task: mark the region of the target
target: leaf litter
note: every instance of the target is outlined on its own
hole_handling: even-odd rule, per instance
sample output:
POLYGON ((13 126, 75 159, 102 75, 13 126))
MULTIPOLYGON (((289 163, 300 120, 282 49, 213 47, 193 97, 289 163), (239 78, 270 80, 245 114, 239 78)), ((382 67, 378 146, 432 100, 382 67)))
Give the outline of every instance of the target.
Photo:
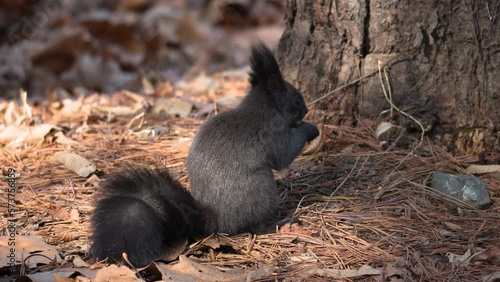
MULTIPOLYGON (((0 151, 3 171, 14 167, 19 187, 16 194, 15 211, 0 222, 3 235, 8 235, 9 222, 15 222, 19 245, 19 258, 35 254, 22 270, 34 281, 90 281, 140 281, 139 276, 150 281, 173 278, 178 281, 204 280, 241 281, 322 281, 329 279, 349 281, 490 281, 500 276, 500 210, 497 203, 485 210, 464 209, 449 199, 428 189, 431 171, 437 170, 449 173, 476 173, 488 186, 491 198, 497 202, 500 198, 500 179, 495 176, 500 159, 498 152, 489 153, 479 161, 477 156, 454 156, 428 141, 415 151, 400 146, 399 139, 407 133, 391 134, 395 126, 384 120, 359 120, 356 128, 324 122, 321 126, 321 137, 304 149, 305 153, 277 177, 281 195, 276 216, 297 216, 303 225, 286 225, 274 233, 262 235, 241 234, 229 237, 223 234, 213 235, 191 244, 175 263, 157 262, 145 270, 96 262, 88 258, 89 221, 102 176, 86 172, 79 175, 74 172, 86 167, 97 168, 107 174, 137 164, 155 168, 167 167, 184 186, 188 187, 185 162, 190 143, 204 118, 235 107, 248 89, 245 64, 251 42, 258 36, 274 41, 283 30, 273 25, 263 25, 254 32, 227 27, 254 25, 270 21, 280 4, 265 6, 276 1, 235 1, 237 9, 248 9, 243 22, 225 9, 216 9, 225 1, 211 1, 204 20, 212 21, 213 26, 197 25, 200 20, 193 12, 151 1, 122 0, 113 9, 104 9, 95 1, 69 4, 54 18, 45 37, 34 34, 29 43, 20 39, 12 44, 26 53, 26 57, 12 55, 0 69, 15 73, 17 81, 0 81, 0 88, 21 101, 0 101, 0 151), (46 98, 35 103, 13 90, 26 83, 29 76, 39 84, 28 84, 28 98, 42 95, 46 98), (61 165, 53 156, 62 152, 70 153, 61 165), (215 29, 224 30, 223 36, 229 45, 219 44, 221 35, 215 29), (76 11, 91 11, 74 18, 67 16, 76 11), (220 65, 209 61, 222 55, 224 59, 220 65), (246 40, 234 39, 237 33, 246 35, 246 40), (66 93, 56 81, 62 82, 71 93, 66 93), (137 14, 143 10, 147 11, 141 19, 137 14), (132 91, 116 91, 126 86, 132 91), (105 42, 94 49, 103 37, 105 42), (210 68, 221 72, 205 72, 210 68)), ((312 107, 309 119, 317 121, 324 113, 312 107)), ((3 188, 0 200, 5 209, 9 202, 3 188)), ((10 251, 1 245, 2 258, 10 251)))
MULTIPOLYGON (((222 234, 211 236, 217 243, 200 241, 186 250, 184 262, 201 267, 215 266, 209 271, 224 271, 215 276, 211 275, 202 278, 181 272, 170 273, 160 270, 163 275, 204 280, 215 277, 233 277, 235 281, 244 280, 241 275, 261 281, 275 280, 296 281, 304 280, 343 279, 366 281, 379 277, 411 281, 424 280, 443 281, 454 275, 474 282, 499 270, 498 235, 500 231, 500 215, 497 204, 484 211, 462 209, 448 199, 425 188, 434 169, 455 173, 465 173, 465 168, 478 162, 475 156, 454 157, 431 143, 417 151, 413 157, 407 158, 408 149, 396 148, 390 151, 381 151, 375 134, 376 122, 368 126, 351 127, 328 124, 322 124, 322 145, 311 144, 315 149, 297 159, 278 182, 282 196, 277 211, 277 216, 297 216, 302 222, 302 226, 291 225, 271 234, 252 236, 245 234, 227 237, 222 234), (251 271, 234 273, 230 269, 251 271)), ((89 218, 101 178, 81 177, 53 159, 54 155, 63 152, 86 156, 85 164, 92 163, 106 174, 137 164, 153 167, 168 167, 184 186, 188 186, 185 168, 185 161, 190 143, 203 120, 191 118, 161 117, 146 109, 139 123, 134 115, 121 115, 103 114, 104 119, 92 120, 90 116, 103 113, 97 109, 101 103, 113 107, 124 103, 119 92, 109 97, 92 96, 81 100, 80 113, 68 119, 53 119, 59 112, 40 110, 51 106, 49 101, 33 106, 34 112, 42 111, 41 120, 56 120, 61 133, 77 143, 61 144, 43 136, 40 142, 31 142, 28 138, 20 144, 3 141, 1 150, 4 167, 12 167, 20 174, 17 198, 16 227, 23 236, 41 236, 67 258, 76 255, 91 263, 87 255, 89 244, 89 218), (152 135, 146 138, 130 133, 131 129, 139 131, 156 126, 168 128, 165 134, 152 135), (84 107, 85 99, 90 99, 96 107, 84 107)), ((492 198, 498 201, 500 194, 499 180, 482 173, 481 177, 489 188, 492 198)), ((53 263, 28 269, 30 274, 55 271, 53 263)), ((499 163, 500 155, 494 153, 486 157, 490 163, 499 163)), ((59 267, 74 267, 71 259, 56 262, 59 267)), ((4 231, 8 223, 4 218, 1 225, 4 231)), ((2 195, 2 202, 6 205, 7 198, 2 195)), ((92 268, 98 270, 101 266, 93 264, 92 268)), ((157 263, 159 268, 167 267, 162 263, 157 263)), ((134 101, 128 107, 135 108, 134 101)))

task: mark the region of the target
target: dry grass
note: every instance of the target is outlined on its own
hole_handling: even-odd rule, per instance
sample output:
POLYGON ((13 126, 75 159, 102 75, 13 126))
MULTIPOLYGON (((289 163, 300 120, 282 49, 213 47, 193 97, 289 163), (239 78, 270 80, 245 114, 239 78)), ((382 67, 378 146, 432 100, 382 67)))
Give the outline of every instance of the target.
MULTIPOLYGON (((272 263, 277 266, 275 275, 265 280, 283 279, 287 281, 297 281, 304 277, 311 281, 325 281, 323 277, 307 275, 307 270, 321 268, 358 268, 365 264, 386 269, 386 273, 397 273, 404 281, 478 281, 487 274, 500 270, 499 242, 500 232, 500 206, 496 204, 484 211, 461 209, 449 200, 425 188, 432 170, 461 173, 467 165, 477 161, 473 156, 454 157, 428 142, 410 156, 408 150, 380 151, 371 127, 361 122, 358 128, 327 125, 323 128, 326 144, 320 152, 297 158, 286 176, 279 181, 283 194, 277 212, 281 216, 296 215, 304 224, 303 228, 294 226, 279 233, 255 236, 245 234, 229 237, 218 235, 207 240, 214 240, 227 247, 214 250, 200 242, 187 252, 195 260, 212 265, 236 267, 255 267, 262 263, 272 263), (469 248, 474 255, 481 252, 464 265, 448 262, 447 254, 464 254, 469 248)), ((53 143, 49 140, 15 149, 1 148, 2 166, 15 168, 21 175, 16 217, 19 234, 43 236, 47 242, 56 246, 65 255, 76 254, 85 255, 89 244, 89 217, 99 180, 96 176, 84 179, 67 170, 53 159, 54 152, 69 150, 88 158, 106 173, 117 171, 124 167, 137 164, 153 167, 169 167, 175 176, 187 187, 184 163, 191 140, 202 121, 193 119, 178 119, 160 120, 147 117, 148 124, 161 124, 170 128, 170 133, 145 140, 127 134, 126 126, 130 118, 120 117, 111 122, 96 122, 86 133, 73 137, 79 143, 70 146, 53 143)), ((500 180, 485 175, 485 181, 494 200, 500 199, 500 180)), ((486 157, 494 163, 500 162, 500 154, 493 154, 486 157)), ((356 281, 375 281, 374 277, 363 277, 356 281)), ((6 206, 6 197, 1 197, 2 206, 6 206)), ((2 221, 2 231, 6 223, 2 221)))

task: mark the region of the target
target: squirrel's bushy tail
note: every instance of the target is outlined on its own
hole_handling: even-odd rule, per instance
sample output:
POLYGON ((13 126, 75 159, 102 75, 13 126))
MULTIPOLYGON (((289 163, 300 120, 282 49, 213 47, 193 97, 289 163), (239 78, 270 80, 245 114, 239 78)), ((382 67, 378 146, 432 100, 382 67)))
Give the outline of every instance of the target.
POLYGON ((171 248, 175 248, 189 237, 198 223, 199 211, 195 208, 191 195, 180 184, 173 180, 166 170, 153 170, 142 168, 133 168, 109 176, 101 185, 103 194, 96 204, 92 219, 93 230, 91 252, 92 256, 101 259, 110 258, 110 262, 122 261, 122 253, 127 253, 128 259, 134 266, 141 267, 165 256, 171 248))

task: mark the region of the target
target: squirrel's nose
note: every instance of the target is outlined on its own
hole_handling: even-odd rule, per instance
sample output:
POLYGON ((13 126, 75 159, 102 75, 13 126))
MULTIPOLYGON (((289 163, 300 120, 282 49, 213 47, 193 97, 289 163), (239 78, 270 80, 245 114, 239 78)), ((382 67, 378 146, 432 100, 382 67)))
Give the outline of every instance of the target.
POLYGON ((6 81, 7 82, 16 82, 19 78, 19 77, 16 73, 8 71, 2 74, 2 79, 6 81))

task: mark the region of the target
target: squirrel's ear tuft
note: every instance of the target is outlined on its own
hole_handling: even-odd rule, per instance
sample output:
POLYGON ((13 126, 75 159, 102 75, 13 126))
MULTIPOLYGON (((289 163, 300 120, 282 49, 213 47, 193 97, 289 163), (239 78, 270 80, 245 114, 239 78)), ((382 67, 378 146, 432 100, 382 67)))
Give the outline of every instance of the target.
POLYGON ((285 86, 278 64, 273 54, 263 43, 259 42, 259 43, 253 46, 250 58, 250 64, 251 68, 250 77, 250 82, 252 86, 256 86, 261 85, 269 89, 274 93, 280 93, 285 86))

